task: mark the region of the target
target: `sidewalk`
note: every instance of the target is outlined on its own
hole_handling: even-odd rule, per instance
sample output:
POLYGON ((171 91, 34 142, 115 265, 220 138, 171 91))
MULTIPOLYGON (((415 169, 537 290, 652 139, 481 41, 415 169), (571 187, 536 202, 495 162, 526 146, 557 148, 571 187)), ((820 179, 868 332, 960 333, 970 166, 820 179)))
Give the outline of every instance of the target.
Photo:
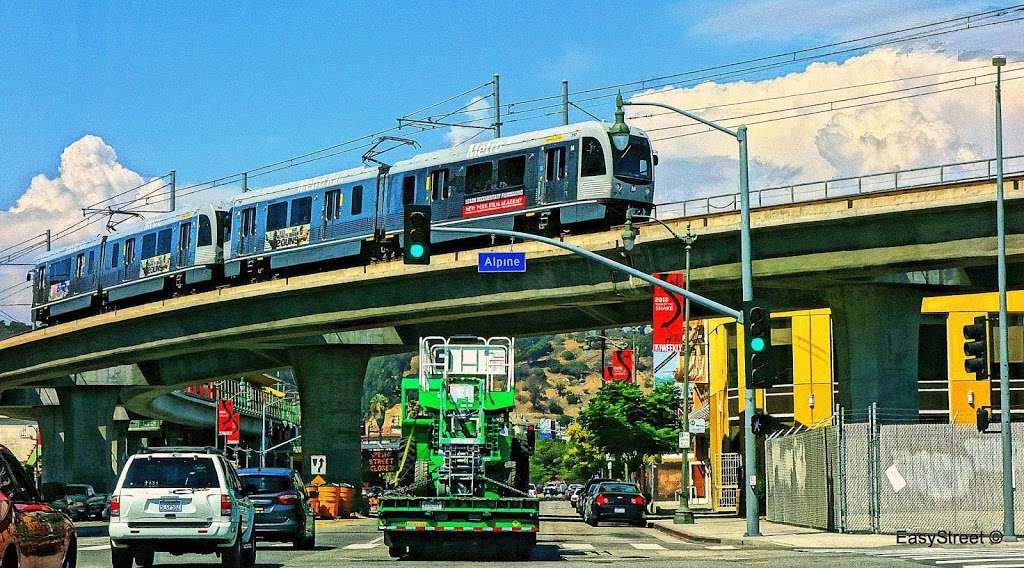
POLYGON ((675 525, 671 519, 652 521, 653 527, 662 532, 682 539, 711 544, 752 546, 766 548, 870 548, 897 546, 895 535, 832 533, 815 529, 775 523, 761 520, 760 529, 762 537, 745 537, 746 523, 745 518, 733 517, 698 517, 693 525, 675 525))

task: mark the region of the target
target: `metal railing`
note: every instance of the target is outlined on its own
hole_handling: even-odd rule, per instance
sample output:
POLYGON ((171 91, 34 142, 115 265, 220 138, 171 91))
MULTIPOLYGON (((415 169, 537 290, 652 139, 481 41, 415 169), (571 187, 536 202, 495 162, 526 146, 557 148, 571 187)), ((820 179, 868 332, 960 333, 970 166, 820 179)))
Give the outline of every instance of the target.
MULTIPOLYGON (((750 191, 751 208, 757 208, 808 202, 874 193, 935 186, 943 184, 995 179, 995 158, 986 159, 917 168, 787 185, 750 191)), ((667 219, 735 211, 739 209, 739 193, 735 193, 655 204, 658 219, 667 219)), ((1024 155, 1004 156, 1004 176, 1024 172, 1024 155)))
POLYGON ((266 416, 271 419, 291 424, 298 424, 300 420, 299 402, 295 400, 280 400, 262 389, 246 381, 238 379, 228 379, 222 381, 189 387, 179 392, 185 395, 207 401, 219 399, 229 399, 233 401, 234 409, 242 414, 257 418, 261 416, 262 408, 266 404, 266 416))

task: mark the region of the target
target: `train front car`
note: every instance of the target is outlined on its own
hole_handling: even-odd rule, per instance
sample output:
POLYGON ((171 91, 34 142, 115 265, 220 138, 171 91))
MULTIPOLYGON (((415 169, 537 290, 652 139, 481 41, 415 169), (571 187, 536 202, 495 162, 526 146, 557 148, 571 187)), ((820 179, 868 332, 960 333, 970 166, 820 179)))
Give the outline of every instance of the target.
POLYGON ((588 122, 580 125, 579 167, 575 198, 576 204, 571 208, 563 208, 560 215, 562 224, 600 220, 610 225, 624 222, 627 209, 632 208, 647 215, 653 207, 654 193, 654 172, 655 160, 648 135, 636 128, 632 128, 628 144, 620 149, 614 145, 604 123, 588 122))
POLYGON ((37 260, 30 275, 32 283, 32 302, 31 313, 32 321, 43 324, 73 319, 87 313, 98 304, 98 268, 101 263, 101 240, 91 239, 61 250, 48 253, 37 260))

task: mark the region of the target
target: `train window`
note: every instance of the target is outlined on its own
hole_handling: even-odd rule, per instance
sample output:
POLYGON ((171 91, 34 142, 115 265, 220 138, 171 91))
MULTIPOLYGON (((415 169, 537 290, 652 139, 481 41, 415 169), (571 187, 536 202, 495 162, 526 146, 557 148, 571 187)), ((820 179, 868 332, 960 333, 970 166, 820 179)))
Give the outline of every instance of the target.
POLYGON ((402 201, 403 205, 413 204, 415 197, 416 179, 415 175, 408 175, 403 178, 402 187, 402 201))
POLYGON ((517 156, 499 160, 497 168, 497 186, 499 189, 523 186, 525 182, 526 160, 526 156, 517 156))
POLYGON ((601 144, 596 138, 590 137, 584 137, 582 143, 582 163, 581 176, 593 176, 606 174, 606 168, 604 152, 601 144))
POLYGON ((250 207, 243 210, 241 214, 240 232, 242 237, 254 236, 256 232, 256 207, 250 207))
POLYGON ((198 225, 197 246, 208 246, 212 245, 212 233, 210 219, 205 215, 198 215, 198 225))
POLYGON ((141 258, 146 259, 154 257, 156 254, 156 233, 151 233, 143 236, 141 251, 141 258))
POLYGON ((180 225, 179 240, 178 251, 186 251, 190 249, 191 241, 191 222, 185 222, 180 225))
POLYGON ((287 226, 287 210, 288 206, 287 202, 278 202, 270 205, 267 210, 266 230, 271 231, 281 229, 287 226))
POLYGON ((120 253, 121 247, 119 243, 112 243, 110 251, 110 269, 117 268, 120 257, 120 253))
POLYGON ((560 180, 566 178, 566 149, 563 145, 562 147, 552 148, 547 149, 545 153, 546 157, 545 180, 550 181, 560 180))
POLYGON ((449 176, 449 169, 440 169, 431 172, 427 181, 431 201, 446 199, 450 197, 449 176))
POLYGON ((352 188, 352 197, 351 212, 352 216, 361 214, 362 210, 363 192, 363 185, 357 185, 352 188))
POLYGON ((85 257, 84 253, 77 255, 75 263, 75 278, 82 278, 85 274, 85 257))
POLYGON ((66 258, 50 266, 49 275, 49 282, 60 282, 70 280, 71 258, 66 258))
POLYGON ((311 213, 312 197, 303 197, 292 200, 289 227, 310 224, 311 220, 311 213))
POLYGON ((135 244, 136 242, 134 238, 131 238, 125 241, 124 258, 124 263, 127 267, 135 263, 135 244))
POLYGON ((94 250, 89 251, 88 260, 86 264, 86 274, 92 275, 94 270, 95 254, 94 250))
POLYGON ((338 220, 341 216, 342 198, 340 189, 335 189, 326 192, 324 198, 324 219, 328 221, 338 220))
POLYGON ((172 235, 172 230, 169 228, 162 230, 158 233, 156 255, 160 255, 169 254, 171 249, 172 235))
POLYGON ((492 183, 493 163, 489 161, 479 163, 466 166, 466 194, 485 192, 492 189, 492 183))

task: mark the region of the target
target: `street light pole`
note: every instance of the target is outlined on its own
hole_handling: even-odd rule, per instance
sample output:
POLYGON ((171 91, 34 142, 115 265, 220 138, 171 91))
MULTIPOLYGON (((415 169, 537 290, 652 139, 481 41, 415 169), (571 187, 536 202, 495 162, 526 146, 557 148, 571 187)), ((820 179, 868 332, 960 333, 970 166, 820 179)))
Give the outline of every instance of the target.
MULTIPOLYGON (((609 131, 614 143, 617 138, 628 137, 629 129, 624 123, 622 106, 651 106, 661 108, 675 112, 733 137, 737 140, 739 147, 739 175, 741 219, 740 238, 741 276, 742 298, 746 302, 753 299, 748 165, 747 126, 741 125, 735 131, 689 112, 666 104, 653 102, 623 102, 620 94, 616 99, 616 122, 609 131)), ((744 462, 747 474, 745 482, 746 508, 746 536, 760 536, 758 504, 754 489, 756 482, 756 444, 751 427, 756 399, 754 388, 746 388, 744 415, 744 435, 745 455, 744 462)), ((736 320, 742 324, 742 316, 736 320)))
POLYGON ((1001 97, 1001 69, 1006 63, 1006 56, 995 56, 992 61, 997 71, 997 78, 995 86, 996 180, 997 269, 999 307, 999 318, 998 343, 999 349, 1001 428, 1002 456, 1003 528, 1004 540, 1011 542, 1016 541, 1014 526, 1014 510, 1011 416, 1008 369, 1008 320, 1006 270, 1004 191, 1003 185, 1003 151, 1001 97))
MULTIPOLYGON (((695 520, 689 505, 690 479, 690 469, 689 454, 692 441, 689 428, 690 383, 689 370, 689 365, 692 346, 690 340, 690 304, 689 299, 684 299, 684 312, 683 379, 682 420, 682 435, 686 442, 682 448, 680 494, 679 504, 673 518, 673 524, 693 524, 695 520)), ((688 222, 686 235, 683 239, 685 246, 685 264, 684 281, 686 289, 692 289, 690 277, 690 265, 691 247, 698 237, 691 232, 690 224, 688 222)))

